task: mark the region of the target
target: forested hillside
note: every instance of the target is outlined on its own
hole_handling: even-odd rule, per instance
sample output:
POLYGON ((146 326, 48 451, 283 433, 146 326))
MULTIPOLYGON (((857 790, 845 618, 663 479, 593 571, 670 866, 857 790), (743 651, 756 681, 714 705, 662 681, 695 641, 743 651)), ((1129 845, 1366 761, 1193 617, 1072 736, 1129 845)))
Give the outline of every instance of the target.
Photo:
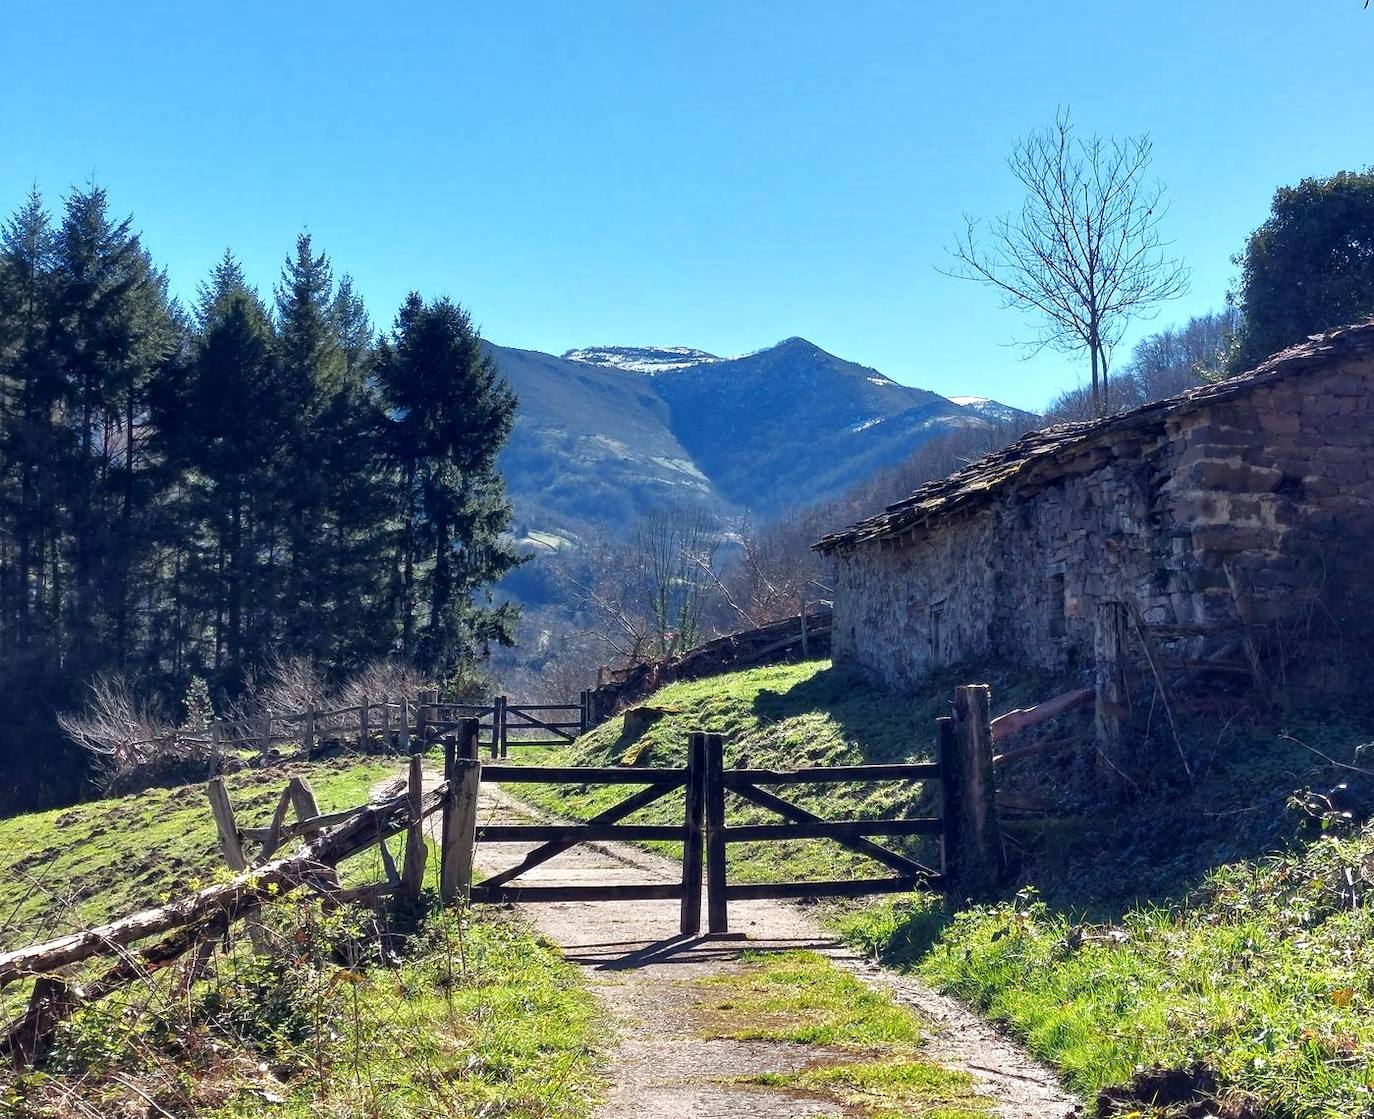
POLYGON ((217 706, 234 700, 277 654, 307 658, 328 678, 394 654, 441 678, 511 635, 513 611, 473 597, 519 561, 506 535, 511 511, 494 461, 512 426, 515 402, 464 309, 447 300, 409 296, 389 331, 379 336, 348 275, 336 278, 330 260, 302 234, 268 295, 261 293, 227 252, 186 307, 177 301, 130 219, 113 215, 102 188, 71 191, 54 216, 36 191, 5 222, 0 240, 0 768, 0 808, 73 796, 86 770, 55 726, 55 713, 84 705, 91 682, 106 676, 126 680, 132 693, 174 718, 192 681, 203 677, 217 706))

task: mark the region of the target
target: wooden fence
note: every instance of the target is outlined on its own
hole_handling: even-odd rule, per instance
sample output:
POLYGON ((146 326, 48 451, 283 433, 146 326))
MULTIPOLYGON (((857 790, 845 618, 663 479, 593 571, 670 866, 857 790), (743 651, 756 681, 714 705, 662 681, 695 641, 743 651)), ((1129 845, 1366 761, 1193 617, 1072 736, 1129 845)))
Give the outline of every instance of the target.
MULTIPOLYGON (((722 736, 694 732, 684 767, 564 767, 502 764, 500 755, 511 708, 500 696, 490 707, 440 703, 434 691, 421 695, 412 742, 418 748, 437 738, 444 744, 444 780, 426 793, 421 752, 410 754, 404 790, 382 802, 321 814, 307 781, 295 777, 281 790, 270 818, 251 825, 239 823, 222 777, 211 780, 208 791, 222 855, 235 877, 159 906, 41 944, 0 954, 0 988, 25 977, 36 979, 26 1013, 0 1034, 0 1050, 22 1065, 42 1052, 58 1023, 81 1006, 196 951, 196 963, 240 919, 260 944, 255 918, 260 907, 300 887, 313 888, 330 904, 387 897, 414 904, 420 897, 426 863, 425 820, 441 812, 439 896, 444 905, 465 897, 482 902, 659 899, 679 901, 681 934, 700 933, 704 879, 709 933, 729 931, 728 902, 762 898, 849 897, 919 888, 943 890, 953 901, 986 896, 997 888, 1005 874, 993 768, 1030 752, 993 753, 994 743, 1093 699, 1091 688, 1066 694, 1033 708, 989 719, 989 689, 983 684, 957 688, 952 715, 937 721, 935 762, 833 766, 791 770, 724 767, 722 736), (634 884, 531 885, 518 883, 519 876, 582 841, 680 841, 685 855, 677 881, 634 884), (827 838, 894 871, 890 876, 838 881, 729 883, 726 855, 729 843, 827 838), (583 823, 478 824, 478 793, 481 782, 639 785, 644 787, 583 823), (842 783, 940 783, 939 816, 828 820, 767 790, 771 787, 842 783), (477 845, 510 842, 535 844, 519 863, 482 881, 472 881, 477 845), (385 880, 349 889, 339 887, 337 864, 374 846, 379 851, 385 880), (935 836, 941 841, 938 870, 873 841, 872 837, 935 836), (625 818, 681 788, 685 792, 680 824, 627 824, 625 818), (725 814, 729 795, 774 812, 783 823, 730 824, 725 814), (98 958, 114 958, 108 970, 78 987, 55 973, 58 969, 98 958), (399 868, 387 840, 406 836, 399 868), (305 840, 300 852, 282 857, 281 847, 295 839, 305 840), (157 935, 164 938, 143 949, 130 946, 157 935)), ((539 720, 526 705, 527 724, 548 731, 559 719, 539 720)))

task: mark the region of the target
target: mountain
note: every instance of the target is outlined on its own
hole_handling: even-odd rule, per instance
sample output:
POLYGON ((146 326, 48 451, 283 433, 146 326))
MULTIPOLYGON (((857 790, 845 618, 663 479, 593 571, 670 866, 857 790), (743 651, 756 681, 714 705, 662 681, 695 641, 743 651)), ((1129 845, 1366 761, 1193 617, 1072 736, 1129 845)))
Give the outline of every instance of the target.
POLYGON ((898 384, 876 370, 837 358, 802 338, 793 337, 757 353, 725 361, 693 366, 653 380, 653 386, 669 407, 675 435, 726 500, 764 514, 836 493, 877 467, 900 459, 937 431, 971 420, 967 413, 935 393, 898 384))
POLYGON ((534 351, 488 346, 519 401, 512 435, 499 460, 517 513, 517 534, 531 544, 557 547, 591 529, 614 532, 653 505, 674 499, 719 506, 719 494, 674 434, 668 406, 643 375, 569 360, 534 351))
POLYGON ((894 381, 874 369, 841 359, 796 336, 752 354, 727 359, 688 347, 593 347, 568 351, 562 357, 499 346, 489 347, 519 400, 515 429, 501 461, 517 511, 519 535, 530 543, 556 547, 589 531, 616 534, 649 507, 672 499, 708 504, 725 512, 749 511, 762 517, 839 493, 878 468, 899 462, 930 438, 955 428, 1010 422, 1025 414, 983 398, 960 398, 962 403, 894 381))

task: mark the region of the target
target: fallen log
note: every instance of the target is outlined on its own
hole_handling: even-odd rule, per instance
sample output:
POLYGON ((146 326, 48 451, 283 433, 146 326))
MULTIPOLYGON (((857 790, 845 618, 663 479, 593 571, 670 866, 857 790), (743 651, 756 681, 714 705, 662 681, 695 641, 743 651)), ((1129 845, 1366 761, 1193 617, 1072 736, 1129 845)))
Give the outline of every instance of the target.
MULTIPOLYGON (((107 923, 43 943, 0 954, 0 988, 21 977, 45 974, 92 957, 120 954, 126 945, 152 936, 212 920, 232 923, 271 897, 280 896, 346 858, 407 829, 412 823, 408 797, 399 797, 382 804, 364 806, 301 853, 249 869, 227 882, 211 886, 163 906, 140 911, 107 923)), ((442 785, 420 799, 421 817, 428 815, 443 805, 448 789, 442 785)), ((188 937, 187 949, 195 939, 188 937)))

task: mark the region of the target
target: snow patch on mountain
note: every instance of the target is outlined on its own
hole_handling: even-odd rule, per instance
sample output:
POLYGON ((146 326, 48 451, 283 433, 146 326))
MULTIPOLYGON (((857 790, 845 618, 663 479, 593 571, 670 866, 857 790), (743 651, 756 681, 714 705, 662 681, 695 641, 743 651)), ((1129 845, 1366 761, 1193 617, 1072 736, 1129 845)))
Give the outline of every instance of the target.
POLYGON ((948 398, 951 402, 995 423, 1010 424, 1034 418, 1031 414, 986 397, 978 396, 953 396, 948 398))
POLYGON ((720 362, 725 359, 691 347, 654 347, 604 346, 569 350, 562 355, 565 360, 625 371, 652 375, 720 362))

